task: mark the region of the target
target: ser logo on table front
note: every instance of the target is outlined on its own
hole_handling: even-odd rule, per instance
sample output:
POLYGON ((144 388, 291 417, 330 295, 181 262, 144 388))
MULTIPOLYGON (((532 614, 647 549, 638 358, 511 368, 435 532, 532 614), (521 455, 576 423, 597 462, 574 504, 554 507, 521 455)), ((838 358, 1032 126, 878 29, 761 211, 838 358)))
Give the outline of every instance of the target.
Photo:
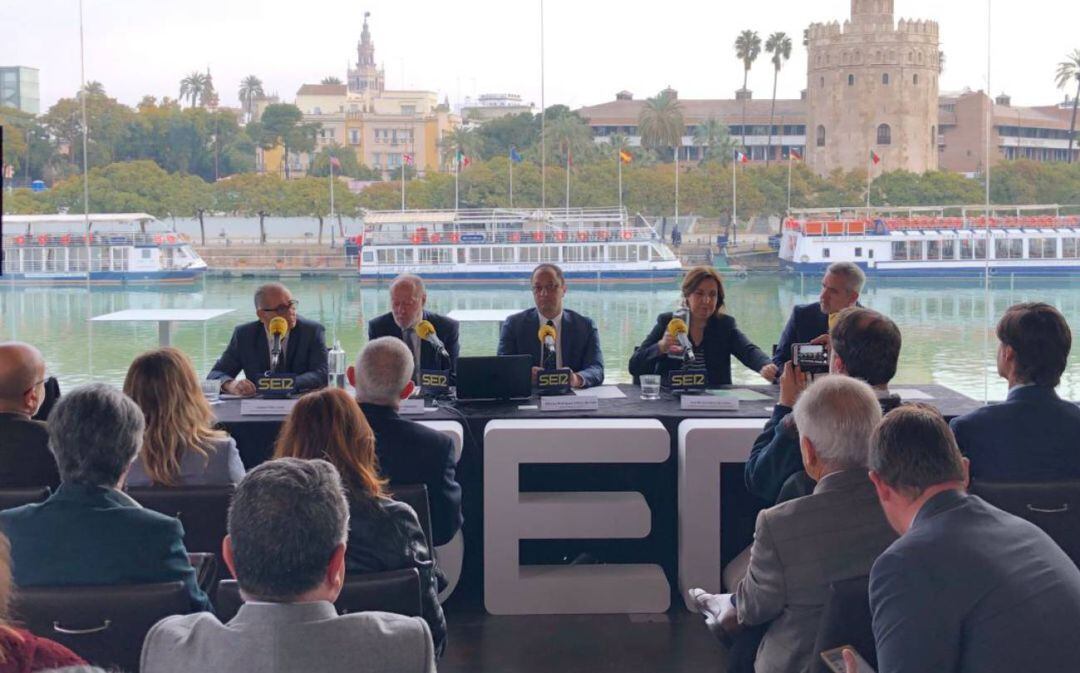
POLYGON ((704 373, 671 373, 670 378, 670 383, 672 388, 693 388, 704 387, 706 383, 706 377, 704 373))
POLYGON ((570 386, 570 374, 566 371, 557 371, 549 373, 540 373, 538 376, 538 386, 544 388, 549 387, 570 386))

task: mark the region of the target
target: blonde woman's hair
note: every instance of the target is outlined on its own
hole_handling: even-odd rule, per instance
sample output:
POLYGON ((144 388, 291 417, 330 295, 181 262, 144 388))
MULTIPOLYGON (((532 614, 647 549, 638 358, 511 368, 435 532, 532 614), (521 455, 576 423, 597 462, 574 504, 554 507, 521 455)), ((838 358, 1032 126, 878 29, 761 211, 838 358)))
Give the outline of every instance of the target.
POLYGON ((214 429, 215 418, 208 403, 204 397, 192 363, 186 355, 176 348, 166 347, 147 352, 136 358, 129 368, 122 391, 137 403, 145 417, 146 429, 139 457, 147 474, 154 483, 167 486, 176 486, 183 454, 188 451, 194 451, 208 461, 210 452, 214 449, 212 441, 224 438, 228 434, 214 429))

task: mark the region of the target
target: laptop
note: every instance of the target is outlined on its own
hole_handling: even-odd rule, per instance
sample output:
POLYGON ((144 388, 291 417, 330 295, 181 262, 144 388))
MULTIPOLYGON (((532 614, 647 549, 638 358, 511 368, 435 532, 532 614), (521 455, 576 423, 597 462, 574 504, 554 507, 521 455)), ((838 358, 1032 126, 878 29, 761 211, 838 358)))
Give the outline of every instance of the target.
POLYGON ((528 355, 503 356, 459 357, 457 361, 456 374, 456 392, 458 401, 487 401, 522 400, 530 398, 532 393, 531 379, 532 357, 528 355))

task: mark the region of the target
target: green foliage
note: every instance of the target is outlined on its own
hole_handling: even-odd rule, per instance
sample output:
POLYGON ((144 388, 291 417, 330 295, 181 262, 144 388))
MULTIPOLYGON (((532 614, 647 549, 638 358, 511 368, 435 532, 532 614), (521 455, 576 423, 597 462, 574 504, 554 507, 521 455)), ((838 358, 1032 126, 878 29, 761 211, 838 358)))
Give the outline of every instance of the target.
POLYGON ((684 122, 681 105, 675 96, 666 90, 652 98, 648 98, 639 115, 638 126, 641 136, 642 144, 647 147, 658 150, 677 146, 684 131, 684 122))
POLYGON ((43 214, 54 213, 55 209, 44 194, 36 194, 27 189, 15 189, 9 194, 5 194, 3 200, 3 214, 43 214))
POLYGON ((336 157, 340 164, 340 168, 334 167, 334 176, 344 176, 361 180, 381 180, 381 173, 358 163, 355 152, 351 148, 334 143, 324 147, 314 156, 308 171, 308 175, 316 177, 328 177, 330 173, 330 156, 336 157))
MULTIPOLYGON (((273 104, 266 107, 260 121, 260 136, 256 141, 265 149, 270 149, 281 143, 284 147, 286 156, 291 152, 310 152, 314 150, 316 133, 322 125, 317 123, 302 123, 302 113, 297 106, 289 104, 273 104)), ((288 177, 289 166, 286 161, 286 173, 288 177)))
POLYGON ((494 119, 486 122, 479 127, 477 133, 481 139, 481 156, 488 157, 509 156, 511 146, 516 147, 520 153, 524 154, 525 150, 539 141, 539 116, 526 112, 515 115, 510 115, 494 119))

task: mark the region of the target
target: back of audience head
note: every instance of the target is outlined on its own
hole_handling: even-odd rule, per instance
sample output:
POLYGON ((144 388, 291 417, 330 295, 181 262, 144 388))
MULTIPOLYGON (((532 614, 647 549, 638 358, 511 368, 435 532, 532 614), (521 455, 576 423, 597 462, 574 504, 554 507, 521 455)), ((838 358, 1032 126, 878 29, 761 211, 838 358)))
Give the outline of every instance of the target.
POLYGON ((179 474, 182 456, 187 451, 194 451, 206 458, 208 449, 212 449, 211 440, 222 438, 226 434, 212 429, 216 418, 201 391, 200 383, 190 360, 180 349, 167 347, 146 352, 135 359, 129 368, 122 390, 139 405, 145 418, 146 430, 141 455, 144 468, 154 483, 165 485, 175 485, 179 474))
POLYGON ((16 413, 32 417, 38 410, 45 399, 45 361, 38 349, 29 344, 13 341, 0 343, 0 412, 16 413))
POLYGON ((349 380, 355 385, 357 399, 362 402, 397 408, 401 400, 411 394, 414 386, 412 379, 414 364, 412 351, 402 340, 394 337, 381 337, 368 342, 358 355, 354 367, 349 370, 349 380))
POLYGON ((55 456, 62 482, 111 487, 118 487, 140 449, 145 431, 143 414, 135 402, 114 387, 104 384, 89 384, 75 389, 61 398, 52 412, 48 423, 49 445, 55 456))
POLYGON ((374 434, 356 401, 343 390, 334 387, 309 393, 298 400, 286 419, 275 444, 274 458, 325 459, 336 468, 349 494, 355 498, 381 496, 386 482, 379 477, 374 434))
POLYGON ((1013 384, 1035 384, 1041 386, 1056 387, 1066 367, 1071 347, 1071 331, 1062 314, 1054 307, 1045 303, 1021 303, 1010 307, 999 321, 996 331, 999 340, 998 373, 1002 376, 1010 379, 1013 384))
POLYGON ((349 520, 349 509, 338 472, 329 462, 320 459, 308 460, 281 458, 261 464, 248 473, 236 488, 228 513, 228 533, 223 546, 223 556, 247 599, 271 602, 300 602, 336 599, 344 579, 344 556, 349 520))
POLYGON ((843 373, 863 380, 875 387, 884 386, 895 376, 902 342, 900 331, 891 319, 874 310, 852 306, 840 312, 835 323, 830 330, 831 367, 834 373, 843 373))
POLYGON ((865 469, 867 465, 869 441, 872 433, 882 417, 881 407, 874 392, 866 382, 849 377, 829 376, 814 382, 798 399, 793 412, 799 432, 804 463, 807 473, 816 480, 832 472, 854 469, 865 469))
POLYGON ((931 406, 920 403, 910 403, 898 407, 885 416, 873 433, 870 441, 869 460, 870 476, 876 487, 884 510, 891 524, 901 534, 907 531, 915 514, 926 500, 944 490, 966 488, 968 477, 968 460, 961 455, 954 436, 940 412, 931 406))

